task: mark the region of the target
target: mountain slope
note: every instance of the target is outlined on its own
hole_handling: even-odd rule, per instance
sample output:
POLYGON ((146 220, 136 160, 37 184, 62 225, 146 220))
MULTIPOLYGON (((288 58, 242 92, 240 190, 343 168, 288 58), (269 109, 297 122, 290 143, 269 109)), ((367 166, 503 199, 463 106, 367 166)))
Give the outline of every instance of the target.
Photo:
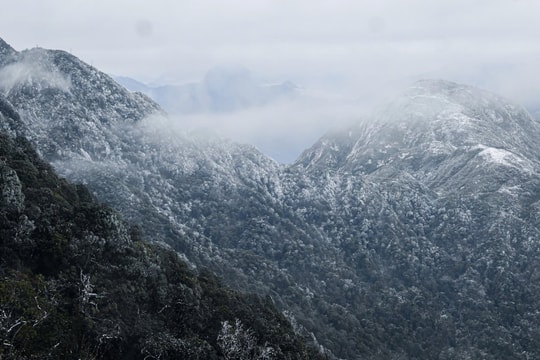
MULTIPOLYGON (((185 358, 194 359, 216 358, 225 354, 258 358, 312 359, 321 357, 316 351, 305 346, 284 317, 276 311, 270 300, 241 294, 225 288, 209 273, 195 274, 172 249, 143 242, 137 227, 129 228, 114 211, 97 203, 85 187, 72 185, 57 176, 49 165, 40 160, 27 141, 22 138, 13 139, 0 132, 0 357, 7 359, 37 358, 42 359, 146 359, 150 358, 171 359, 185 358)), ((13 113, 0 108, 0 121, 16 120, 13 113)))

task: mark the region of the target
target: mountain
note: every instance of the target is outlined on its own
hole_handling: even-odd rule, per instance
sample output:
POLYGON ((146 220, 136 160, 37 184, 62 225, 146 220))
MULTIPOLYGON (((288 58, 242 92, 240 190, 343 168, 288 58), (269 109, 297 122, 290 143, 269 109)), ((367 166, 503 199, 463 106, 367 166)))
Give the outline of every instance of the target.
POLYGON ((372 309, 355 310, 386 336, 396 333, 399 323, 411 325, 394 344, 409 357, 432 358, 525 358, 538 350, 523 335, 523 325, 529 335, 538 331, 537 327, 527 325, 536 303, 530 295, 539 291, 534 284, 538 252, 539 225, 537 217, 539 176, 538 139, 540 124, 521 108, 495 95, 470 87, 443 81, 420 81, 371 119, 348 130, 328 135, 304 153, 294 166, 319 189, 329 189, 330 209, 321 222, 340 244, 348 265, 356 268, 356 274, 369 274, 373 279, 360 286, 348 305, 352 308, 365 307, 365 300, 357 301, 363 296, 373 296, 372 309), (374 281, 379 287, 378 294, 366 290, 374 281), (423 340, 428 331, 440 335, 428 336, 423 340), (366 317, 364 312, 376 314, 366 317))
POLYGON ((177 85, 149 86, 130 78, 118 76, 114 79, 130 90, 144 93, 149 96, 162 106, 169 114, 216 113, 230 112, 248 108, 262 106, 284 99, 291 99, 299 95, 299 87, 289 81, 278 84, 261 84, 254 80, 250 72, 245 67, 228 65, 216 67, 207 72, 204 79, 200 82, 177 85))
POLYGON ((10 56, 14 54, 16 51, 8 44, 2 39, 0 39, 0 56, 2 59, 6 59, 10 56))
MULTIPOLYGON (((151 245, 142 239, 137 227, 127 225, 116 212, 98 203, 84 186, 71 184, 57 176, 51 166, 42 161, 25 138, 13 138, 0 132, 0 339, 0 358, 4 359, 91 359, 173 359, 184 358, 195 359, 226 358, 287 359, 304 359, 323 358, 317 351, 306 346, 303 339, 296 335, 287 319, 275 309, 271 299, 237 293, 223 286, 216 277, 207 271, 193 272, 177 253, 162 244, 151 245)), ((0 122, 19 123, 21 118, 4 98, 0 98, 0 122)))
POLYGON ((313 337, 331 357, 351 359, 466 359, 533 358, 540 357, 538 304, 539 218, 539 123, 522 108, 489 92, 445 81, 420 81, 357 125, 325 135, 290 166, 279 165, 251 147, 202 133, 188 134, 174 126, 149 98, 128 92, 105 75, 66 54, 37 49, 5 56, 0 74, 6 79, 16 79, 3 91, 11 109, 20 112, 20 121, 1 122, 6 131, 26 136, 59 173, 70 180, 85 183, 94 195, 122 213, 127 220, 140 226, 144 237, 169 244, 194 267, 207 267, 221 276, 227 285, 269 296, 294 324, 297 332, 313 337), (13 72, 29 55, 46 76, 14 77, 13 72), (72 60, 73 67, 63 67, 56 56, 72 60), (61 120, 63 133, 55 126, 61 120))

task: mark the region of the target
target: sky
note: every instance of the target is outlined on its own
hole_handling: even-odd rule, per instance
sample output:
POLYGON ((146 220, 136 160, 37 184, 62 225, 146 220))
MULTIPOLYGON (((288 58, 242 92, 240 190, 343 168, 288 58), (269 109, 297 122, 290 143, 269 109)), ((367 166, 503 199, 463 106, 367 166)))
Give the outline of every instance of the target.
MULTIPOLYGON (((534 0, 331 0, 152 0, 2 0, 3 19, 0 23, 0 37, 18 50, 38 46, 47 48, 67 50, 106 73, 127 76, 149 83, 182 83, 200 80, 209 69, 221 64, 240 64, 248 68, 260 81, 275 82, 290 80, 305 88, 367 103, 376 94, 382 94, 395 87, 422 78, 442 78, 485 88, 527 105, 540 103, 540 72, 536 69, 540 61, 540 1, 534 0)), ((332 111, 327 109, 314 124, 340 122, 330 118, 332 111)), ((341 117, 350 118, 355 116, 354 111, 341 117)), ((267 112, 261 117, 272 118, 267 112)), ((282 106, 279 115, 284 117, 282 106)))

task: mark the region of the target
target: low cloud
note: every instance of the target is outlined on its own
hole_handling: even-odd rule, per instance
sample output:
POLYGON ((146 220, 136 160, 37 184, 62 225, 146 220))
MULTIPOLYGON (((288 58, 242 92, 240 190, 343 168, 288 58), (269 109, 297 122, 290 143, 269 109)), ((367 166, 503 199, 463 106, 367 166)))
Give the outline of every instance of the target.
POLYGON ((206 130, 219 136, 231 139, 235 141, 254 145, 275 160, 282 163, 289 163, 295 160, 302 151, 310 147, 326 132, 334 128, 355 122, 362 118, 367 111, 368 106, 357 99, 348 99, 337 97, 323 97, 320 93, 317 97, 313 95, 293 100, 286 100, 265 106, 250 108, 227 113, 206 113, 190 115, 180 115, 170 118, 175 126, 180 128, 187 132, 206 130))
POLYGON ((44 88, 51 88, 58 89, 65 92, 69 92, 71 84, 70 80, 53 66, 46 52, 39 49, 34 49, 22 54, 22 59, 16 63, 10 64, 0 69, 0 89, 6 94, 10 92, 14 87, 21 85, 31 85, 38 90, 44 88))

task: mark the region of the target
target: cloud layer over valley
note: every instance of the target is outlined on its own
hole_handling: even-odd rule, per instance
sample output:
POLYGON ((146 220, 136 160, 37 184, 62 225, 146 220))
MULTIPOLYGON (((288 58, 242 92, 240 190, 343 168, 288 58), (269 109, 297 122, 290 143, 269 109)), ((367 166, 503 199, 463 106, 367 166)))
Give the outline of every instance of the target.
MULTIPOLYGON (((168 1, 83 1, 45 0, 38 3, 28 0, 7 0, 2 4, 9 14, 0 25, 0 34, 18 50, 37 46, 67 50, 109 74, 127 76, 151 84, 183 84, 202 80, 208 70, 225 63, 241 64, 252 71, 260 83, 278 83, 289 81, 310 91, 328 93, 364 104, 373 102, 372 94, 383 94, 389 89, 405 86, 420 78, 440 78, 481 87, 501 94, 534 109, 540 108, 540 74, 535 70, 540 54, 540 24, 536 18, 540 10, 540 3, 532 0, 516 0, 435 2, 426 0, 396 1, 296 1, 292 3, 278 0, 216 2, 207 0, 168 1)), ((340 123, 342 118, 360 117, 359 113, 348 114, 347 108, 352 102, 325 101, 323 105, 310 103, 282 104, 217 116, 200 115, 183 118, 184 123, 197 122, 251 142, 259 136, 274 143, 281 139, 284 143, 290 134, 281 130, 302 129, 294 134, 312 139, 323 134, 330 122, 340 123), (244 136, 255 131, 255 136, 244 136)), ((299 151, 292 150, 282 161, 290 161, 299 151)))

